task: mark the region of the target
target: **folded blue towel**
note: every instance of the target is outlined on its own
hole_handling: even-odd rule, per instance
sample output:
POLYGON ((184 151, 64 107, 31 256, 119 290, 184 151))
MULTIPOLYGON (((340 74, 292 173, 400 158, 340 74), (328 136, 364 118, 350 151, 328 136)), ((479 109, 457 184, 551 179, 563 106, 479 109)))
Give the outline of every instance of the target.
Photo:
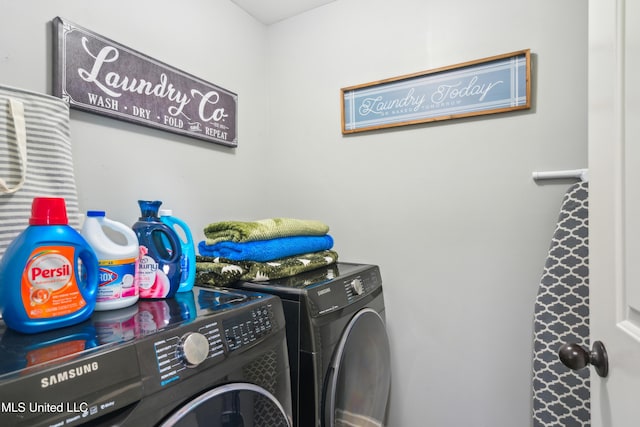
POLYGON ((205 256, 220 257, 235 261, 250 261, 265 262, 287 257, 303 254, 331 249, 333 245, 333 238, 327 234, 322 236, 294 236, 246 242, 239 242, 225 241, 210 245, 206 245, 206 241, 201 241, 198 245, 200 255, 205 256))

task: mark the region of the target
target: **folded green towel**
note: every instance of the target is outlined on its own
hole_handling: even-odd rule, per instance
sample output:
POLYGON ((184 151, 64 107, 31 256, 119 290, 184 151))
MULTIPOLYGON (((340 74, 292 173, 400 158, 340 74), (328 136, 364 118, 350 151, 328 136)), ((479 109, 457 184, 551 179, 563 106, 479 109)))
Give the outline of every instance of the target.
POLYGON ((203 257, 197 256, 195 284, 202 286, 227 286, 239 280, 241 276, 245 273, 245 270, 240 266, 219 261, 219 258, 203 257))
POLYGON ((292 276, 338 262, 338 254, 330 249, 281 259, 267 262, 239 261, 232 261, 224 258, 201 256, 196 256, 196 284, 202 286, 227 286, 238 280, 253 281, 265 281, 292 276))
POLYGON ((282 237, 305 235, 306 236, 317 236, 326 234, 329 230, 329 226, 320 221, 290 218, 270 218, 251 222, 235 221, 225 221, 209 224, 204 229, 205 241, 208 246, 223 241, 243 242, 261 240, 265 240, 282 237))

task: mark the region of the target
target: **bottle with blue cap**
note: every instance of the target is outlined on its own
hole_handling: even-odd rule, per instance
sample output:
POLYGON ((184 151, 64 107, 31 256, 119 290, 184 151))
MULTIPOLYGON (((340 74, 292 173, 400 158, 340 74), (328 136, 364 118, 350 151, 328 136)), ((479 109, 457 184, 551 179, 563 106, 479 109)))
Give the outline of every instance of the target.
MULTIPOLYGON (((195 247, 191 231, 187 224, 182 220, 174 216, 171 209, 159 209, 160 220, 175 231, 180 241, 182 254, 180 259, 181 273, 180 284, 177 292, 185 292, 190 291, 193 287, 195 282, 196 266, 196 262, 195 247)), ((167 241, 167 246, 169 246, 167 241)))
POLYGON ((139 255, 139 246, 137 236, 131 228, 119 222, 106 218, 106 211, 91 210, 87 212, 81 233, 97 255, 99 263, 99 283, 95 309, 97 311, 117 309, 130 306, 137 302, 139 298, 138 282, 135 280, 137 263, 139 255), (110 231, 124 238, 124 244, 120 243, 111 238, 105 231, 110 231))
POLYGON ((180 260, 182 255, 180 240, 175 231, 160 220, 158 213, 162 201, 139 200, 141 215, 136 223, 131 226, 138 239, 140 250, 140 255, 138 263, 138 270, 136 278, 139 284, 140 299, 150 299, 173 298, 178 290, 180 284, 181 274, 180 260))

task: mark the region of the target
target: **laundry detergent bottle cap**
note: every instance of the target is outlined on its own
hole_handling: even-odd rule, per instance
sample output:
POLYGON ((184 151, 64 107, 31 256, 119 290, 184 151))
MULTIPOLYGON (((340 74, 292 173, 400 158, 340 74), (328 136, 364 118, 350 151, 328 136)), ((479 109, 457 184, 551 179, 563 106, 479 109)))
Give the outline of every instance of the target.
POLYGON ((90 210, 86 214, 81 233, 94 250, 98 259, 99 267, 99 285, 96 300, 95 311, 113 310, 129 306, 135 303, 139 297, 139 292, 135 278, 139 252, 139 246, 137 236, 131 228, 119 222, 106 218, 106 211, 90 210), (120 243, 112 238, 112 234, 117 234, 126 241, 120 243), (113 232, 108 234, 107 230, 113 232))
POLYGON ((195 282, 196 268, 196 261, 195 246, 190 228, 183 220, 174 216, 172 210, 168 209, 160 209, 159 213, 161 221, 174 230, 180 241, 182 254, 181 259, 181 277, 178 292, 185 292, 190 291, 193 287, 195 282))
POLYGON ((163 201, 151 201, 139 200, 138 202, 141 212, 141 216, 138 220, 153 219, 157 219, 158 217, 159 209, 163 201))
POLYGON ((174 296, 180 286, 181 272, 180 264, 182 253, 180 240, 174 229, 168 226, 159 219, 158 212, 162 201, 154 201, 138 200, 142 216, 132 227, 138 239, 139 247, 138 269, 136 275, 140 298, 154 299, 159 298, 169 298, 174 296))
POLYGON ((36 333, 68 326, 80 323, 90 316, 95 308, 99 269, 96 254, 84 238, 74 229, 68 225, 65 202, 63 198, 39 198, 33 198, 29 226, 18 235, 8 247, 0 262, 0 309, 7 327, 22 333, 36 333))
POLYGON ((31 215, 29 222, 30 225, 68 225, 68 220, 65 201, 63 198, 34 198, 32 202, 31 215))

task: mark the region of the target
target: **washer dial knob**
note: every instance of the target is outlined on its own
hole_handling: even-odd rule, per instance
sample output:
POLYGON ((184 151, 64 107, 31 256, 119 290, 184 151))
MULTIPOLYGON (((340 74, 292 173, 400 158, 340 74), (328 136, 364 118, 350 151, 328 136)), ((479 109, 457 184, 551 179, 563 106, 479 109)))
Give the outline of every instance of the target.
POLYGON ((189 367, 193 367, 197 366, 205 360, 209 352, 209 341, 203 334, 196 332, 192 332, 187 334, 183 337, 181 347, 183 360, 189 367))
POLYGON ((364 292, 364 286, 360 278, 354 278, 350 283, 351 290, 357 295, 362 295, 364 292))

